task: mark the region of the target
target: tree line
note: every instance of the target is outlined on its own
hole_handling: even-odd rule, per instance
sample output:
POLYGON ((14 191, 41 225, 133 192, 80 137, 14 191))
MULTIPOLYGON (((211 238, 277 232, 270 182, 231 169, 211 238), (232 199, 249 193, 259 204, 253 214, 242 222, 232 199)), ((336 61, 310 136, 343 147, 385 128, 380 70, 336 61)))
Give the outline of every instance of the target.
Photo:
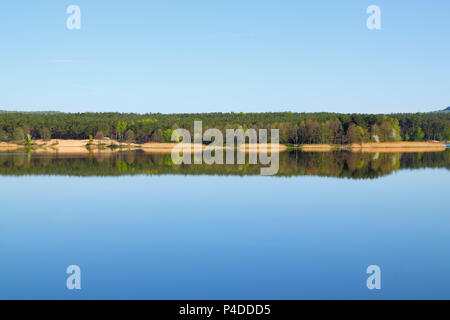
POLYGON ((35 139, 86 139, 93 138, 100 139, 109 138, 123 141, 143 143, 148 142, 169 142, 173 131, 178 128, 188 129, 193 134, 195 120, 203 121, 203 130, 214 128, 221 130, 225 134, 226 129, 280 129, 280 143, 287 144, 346 144, 350 143, 399 141, 450 140, 450 113, 359 114, 321 113, 299 113, 289 112, 267 113, 210 113, 172 114, 150 113, 146 114, 126 113, 71 113, 41 112, 37 113, 27 112, 0 112, 0 141, 23 141, 28 138, 35 139))

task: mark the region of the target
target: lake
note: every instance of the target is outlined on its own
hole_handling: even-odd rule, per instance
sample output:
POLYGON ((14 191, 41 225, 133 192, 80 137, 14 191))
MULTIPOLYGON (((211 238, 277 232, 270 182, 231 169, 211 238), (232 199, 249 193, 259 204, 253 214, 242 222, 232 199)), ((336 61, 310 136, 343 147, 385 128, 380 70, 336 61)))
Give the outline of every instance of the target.
POLYGON ((280 169, 277 176, 259 176, 259 165, 174 165, 168 155, 133 152, 100 153, 88 155, 0 154, 0 196, 1 204, 0 227, 0 299, 450 299, 450 211, 448 207, 448 192, 450 185, 450 150, 442 152, 424 153, 367 153, 333 152, 323 153, 285 152, 280 155, 280 169), (381 268, 381 290, 368 290, 366 268, 374 264, 381 268), (66 268, 77 264, 81 269, 81 290, 68 290, 66 268))

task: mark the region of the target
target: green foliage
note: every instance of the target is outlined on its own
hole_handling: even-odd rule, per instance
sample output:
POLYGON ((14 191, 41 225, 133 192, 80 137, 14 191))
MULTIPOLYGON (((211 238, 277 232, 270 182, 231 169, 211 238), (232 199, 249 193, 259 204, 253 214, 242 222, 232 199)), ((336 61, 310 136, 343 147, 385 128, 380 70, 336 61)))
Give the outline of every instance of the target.
POLYGON ((163 132, 164 143, 165 142, 178 142, 182 139, 181 138, 178 134, 174 129, 168 129, 163 132), (174 139, 172 141, 172 135, 174 139))
POLYGON ((122 139, 123 134, 127 128, 128 126, 128 125, 127 121, 119 121, 116 126, 116 134, 118 135, 118 139, 122 139))
MULTIPOLYGON (((194 166, 184 165, 174 165, 170 154, 148 154, 141 152, 128 151, 82 157, 58 157, 49 159, 48 157, 36 157, 32 155, 10 154, 0 154, 0 175, 42 175, 103 176, 172 174, 195 175, 260 175, 261 165, 250 165, 247 161, 245 165, 235 165, 203 164, 194 166)), ((371 179, 383 176, 400 169, 427 168, 442 168, 450 169, 450 150, 442 152, 408 153, 401 154, 395 153, 381 153, 376 157, 370 153, 341 152, 337 151, 321 153, 317 152, 286 152, 280 153, 279 176, 298 176, 311 175, 359 179, 371 179)))
POLYGON ((149 118, 148 119, 144 119, 138 120, 138 123, 143 124, 152 124, 157 122, 158 121, 157 119, 149 118))
POLYGON ((450 113, 393 114, 389 115, 375 114, 301 113, 290 112, 268 113, 218 113, 196 114, 160 114, 84 113, 40 113, 6 112, 0 114, 0 139, 6 140, 11 139, 18 141, 23 141, 26 134, 30 134, 33 139, 41 138, 70 139, 83 139, 100 132, 105 136, 121 140, 126 139, 126 134, 130 129, 134 134, 134 140, 140 143, 151 142, 170 142, 172 133, 175 128, 184 128, 193 133, 194 120, 203 120, 203 129, 216 128, 222 131, 224 135, 226 129, 235 129, 241 127, 245 129, 280 129, 280 142, 286 144, 300 144, 319 143, 340 144, 352 142, 371 141, 398 141, 403 137, 408 137, 413 140, 419 139, 426 140, 450 140, 450 113))
POLYGON ((163 160, 163 164, 166 166, 173 166, 174 164, 172 160, 172 156, 167 154, 165 156, 164 154, 163 160))
POLYGON ((356 126, 356 134, 358 141, 358 142, 362 143, 364 142, 365 132, 364 128, 363 128, 360 126, 356 126))
POLYGON ((27 134, 25 138, 25 142, 27 146, 31 146, 32 142, 32 139, 30 134, 27 134))
POLYGON ((417 130, 415 137, 415 141, 423 141, 425 135, 421 128, 419 127, 417 130))
POLYGON ((172 142, 171 137, 172 137, 172 133, 175 131, 171 129, 168 129, 163 132, 164 143, 165 142, 172 142))

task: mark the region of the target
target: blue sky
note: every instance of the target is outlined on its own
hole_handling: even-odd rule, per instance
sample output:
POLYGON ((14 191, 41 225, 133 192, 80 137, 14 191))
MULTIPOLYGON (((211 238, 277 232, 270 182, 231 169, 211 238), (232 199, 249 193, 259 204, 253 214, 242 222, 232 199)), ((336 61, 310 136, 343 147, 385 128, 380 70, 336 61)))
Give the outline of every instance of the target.
POLYGON ((0 2, 0 109, 17 110, 55 110, 71 112, 94 111, 149 112, 253 112, 257 111, 340 112, 424 112, 450 106, 450 1, 358 0, 338 1, 334 0, 282 1, 265 0, 151 1, 54 0, 30 1, 16 0, 0 2), (366 28, 366 8, 373 3, 381 8, 382 30, 372 32, 366 28), (73 4, 81 7, 81 30, 68 30, 66 8, 73 4))

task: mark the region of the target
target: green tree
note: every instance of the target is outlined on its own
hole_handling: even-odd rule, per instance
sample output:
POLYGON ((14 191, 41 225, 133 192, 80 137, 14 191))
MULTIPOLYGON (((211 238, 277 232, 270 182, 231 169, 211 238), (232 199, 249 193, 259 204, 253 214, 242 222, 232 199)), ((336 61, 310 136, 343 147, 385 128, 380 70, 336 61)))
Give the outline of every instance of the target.
POLYGON ((83 139, 96 132, 101 131, 107 136, 123 139, 125 132, 129 129, 135 133, 135 140, 142 142, 152 141, 157 142, 164 141, 163 132, 168 129, 184 128, 193 133, 193 125, 195 120, 203 120, 203 129, 210 128, 216 128, 220 130, 235 129, 241 126, 245 128, 270 129, 279 129, 281 134, 280 142, 300 144, 311 143, 342 143, 354 133, 356 134, 356 127, 347 134, 352 123, 364 129, 365 133, 364 141, 397 141, 408 134, 410 140, 415 140, 423 135, 423 139, 446 140, 450 139, 450 112, 396 114, 387 115, 379 114, 357 114, 277 112, 273 113, 225 113, 191 114, 158 114, 90 113, 37 113, 9 112, 0 114, 0 129, 5 131, 8 139, 18 138, 19 134, 14 135, 15 128, 21 128, 24 138, 27 133, 34 137, 43 137, 44 128, 51 128, 51 137, 61 139, 83 139), (422 133, 417 136, 417 131, 420 126, 422 133))
POLYGON ((404 139, 405 141, 409 141, 410 139, 410 137, 408 133, 406 131, 404 139))
POLYGON ((391 137, 392 141, 400 141, 401 139, 401 133, 400 135, 401 130, 398 119, 396 119, 390 118, 389 120, 391 124, 391 137))
POLYGON ((363 127, 359 126, 356 126, 356 134, 357 140, 361 145, 364 141, 365 135, 365 131, 363 127))
POLYGON ((27 134, 25 138, 25 142, 27 146, 31 146, 32 142, 32 138, 30 134, 27 134))
POLYGON ((116 131, 118 140, 123 138, 123 134, 126 130, 128 126, 128 125, 127 121, 119 121, 116 126, 116 131))
POLYGON ((172 133, 175 131, 171 129, 168 129, 163 132, 163 137, 165 142, 172 142, 171 137, 172 137, 172 133))
POLYGON ((415 137, 415 141, 423 141, 425 135, 424 134, 424 133, 420 127, 417 130, 415 137))

